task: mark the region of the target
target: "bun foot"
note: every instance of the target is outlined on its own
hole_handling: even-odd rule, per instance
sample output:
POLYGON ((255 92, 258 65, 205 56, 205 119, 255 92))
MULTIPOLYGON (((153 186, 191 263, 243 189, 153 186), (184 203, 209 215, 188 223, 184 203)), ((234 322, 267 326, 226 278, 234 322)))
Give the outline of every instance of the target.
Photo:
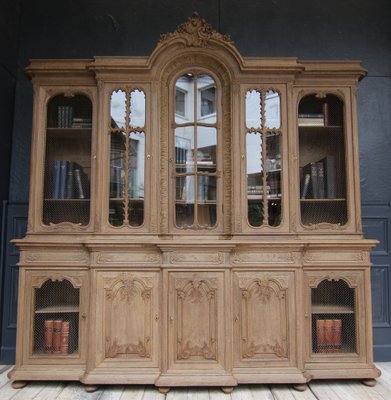
POLYGON ((11 385, 12 385, 12 388, 16 389, 20 389, 25 387, 28 383, 28 381, 13 381, 11 385))
POLYGON ((371 387, 374 387, 375 386, 377 382, 376 379, 371 378, 369 379, 363 379, 362 382, 364 385, 371 387))
POLYGON ((229 394, 233 392, 234 388, 233 386, 228 386, 224 387, 221 387, 221 389, 225 394, 229 394))
POLYGON ((85 391, 89 393, 95 392, 99 387, 98 385, 94 385, 88 384, 84 386, 85 391))
POLYGON ((294 390, 302 392, 306 390, 307 388, 307 384, 294 384, 293 387, 294 390))
POLYGON ((169 387, 158 387, 158 390, 160 393, 165 395, 166 394, 170 391, 171 388, 169 387))

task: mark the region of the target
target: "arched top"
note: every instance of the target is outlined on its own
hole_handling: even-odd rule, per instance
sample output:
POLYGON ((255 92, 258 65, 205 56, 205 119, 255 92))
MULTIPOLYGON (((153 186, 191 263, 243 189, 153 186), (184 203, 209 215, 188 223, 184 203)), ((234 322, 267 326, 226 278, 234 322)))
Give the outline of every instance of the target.
MULTIPOLYGON (((166 61, 168 55, 174 53, 177 57, 181 58, 192 53, 203 54, 204 56, 213 55, 217 50, 219 54, 219 59, 241 69, 243 66, 243 59, 228 35, 224 35, 214 30, 211 25, 203 19, 196 12, 184 23, 180 24, 174 32, 162 34, 156 47, 149 58, 149 65, 155 65, 166 64, 166 62, 161 62, 161 56, 166 61)), ((170 55, 168 59, 172 58, 170 55)))

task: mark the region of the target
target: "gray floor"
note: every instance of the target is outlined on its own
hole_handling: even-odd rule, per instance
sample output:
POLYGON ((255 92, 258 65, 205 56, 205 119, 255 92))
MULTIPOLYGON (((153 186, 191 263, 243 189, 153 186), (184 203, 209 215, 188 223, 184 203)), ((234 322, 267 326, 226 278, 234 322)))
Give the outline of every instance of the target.
POLYGON ((95 393, 86 393, 82 384, 78 383, 48 382, 36 382, 30 383, 22 389, 13 389, 7 377, 7 373, 12 366, 0 366, 0 400, 26 400, 30 399, 71 400, 79 399, 88 400, 165 400, 279 400, 391 400, 391 363, 376 363, 382 371, 382 376, 378 379, 376 387, 366 387, 358 381, 313 381, 308 384, 308 388, 303 392, 297 392, 289 385, 241 385, 235 388, 231 394, 226 395, 218 388, 187 388, 173 389, 166 395, 160 394, 154 386, 117 386, 111 385, 101 386, 95 393))

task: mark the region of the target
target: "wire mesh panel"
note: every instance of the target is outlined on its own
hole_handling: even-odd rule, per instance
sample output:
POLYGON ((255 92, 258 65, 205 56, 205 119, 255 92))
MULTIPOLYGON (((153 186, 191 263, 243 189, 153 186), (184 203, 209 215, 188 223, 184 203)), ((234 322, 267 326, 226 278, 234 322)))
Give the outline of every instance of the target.
POLYGON ((33 355, 45 354, 48 355, 66 356, 78 353, 79 329, 79 318, 80 290, 74 287, 69 281, 65 280, 60 282, 48 280, 39 288, 35 290, 35 302, 33 348, 33 355))
POLYGON ((43 223, 47 225, 68 222, 76 224, 88 225, 90 216, 90 189, 91 167, 91 138, 92 116, 92 103, 86 95, 75 95, 69 96, 59 95, 52 98, 48 105, 45 162, 43 215, 43 223))
POLYGON ((300 164, 300 190, 301 220, 304 225, 314 225, 322 223, 339 224, 343 225, 347 223, 346 181, 345 158, 344 102, 336 96, 321 93, 306 96, 300 101, 298 113, 300 164))
POLYGON ((311 289, 312 311, 312 349, 313 353, 356 353, 356 316, 355 289, 349 287, 343 280, 335 281, 323 280, 316 288, 311 289))

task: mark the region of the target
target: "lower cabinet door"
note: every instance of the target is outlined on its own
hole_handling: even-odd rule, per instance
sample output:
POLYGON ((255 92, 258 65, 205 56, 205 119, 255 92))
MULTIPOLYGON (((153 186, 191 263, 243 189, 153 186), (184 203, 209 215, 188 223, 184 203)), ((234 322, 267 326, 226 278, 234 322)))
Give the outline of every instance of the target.
POLYGON ((158 301, 159 297, 159 272, 143 271, 120 272, 116 271, 99 271, 96 276, 97 288, 96 321, 97 342, 96 347, 96 367, 143 368, 158 367, 158 347, 159 337, 158 333, 159 317, 158 301))
POLYGON ((233 300, 234 322, 234 367, 264 367, 266 362, 268 366, 282 366, 293 365, 295 354, 294 344, 295 340, 295 331, 294 273, 274 271, 272 273, 261 271, 241 272, 233 272, 233 300))
POLYGON ((168 334, 169 346, 168 350, 169 362, 169 369, 194 370, 223 370, 225 366, 225 342, 228 337, 225 326, 224 311, 227 304, 225 297, 225 272, 200 272, 168 272, 169 303, 168 308, 168 334))

